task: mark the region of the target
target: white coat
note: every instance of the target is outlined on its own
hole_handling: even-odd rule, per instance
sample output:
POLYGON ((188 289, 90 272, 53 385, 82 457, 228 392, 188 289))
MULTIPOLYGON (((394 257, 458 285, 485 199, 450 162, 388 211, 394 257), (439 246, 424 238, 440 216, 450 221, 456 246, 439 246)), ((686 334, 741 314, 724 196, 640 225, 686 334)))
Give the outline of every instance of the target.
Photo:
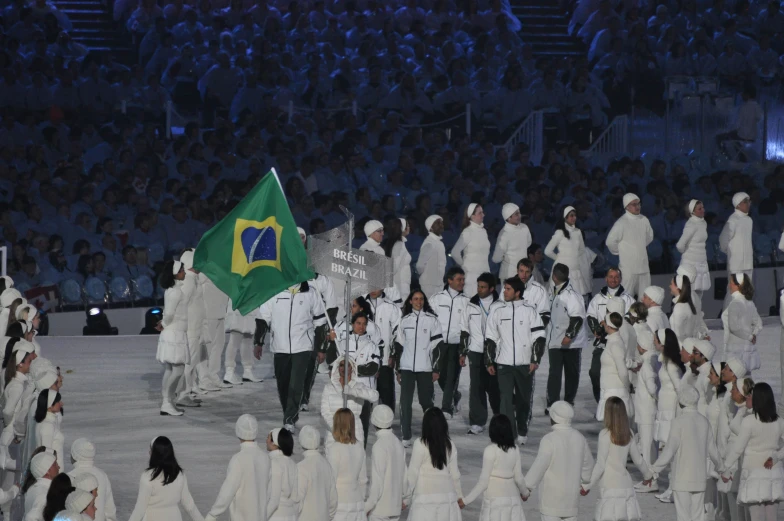
POLYGON ((550 299, 550 320, 546 327, 547 348, 552 349, 568 348, 573 349, 580 349, 588 346, 588 337, 587 333, 588 327, 584 300, 581 293, 573 285, 571 278, 559 287, 555 288, 550 299), (572 318, 580 318, 582 323, 579 330, 567 347, 561 344, 567 334, 572 318))
POLYGON ((659 359, 660 365, 658 373, 660 384, 657 406, 656 420, 654 432, 654 439, 662 443, 667 443, 672 421, 677 415, 679 406, 678 397, 678 392, 683 374, 680 369, 676 364, 669 361, 665 361, 663 355, 659 355, 659 359))
POLYGON ((243 441, 240 446, 240 451, 231 458, 227 470, 226 477, 215 501, 206 518, 209 521, 215 519, 228 509, 231 521, 267 521, 267 501, 272 487, 271 478, 271 462, 267 452, 261 449, 255 441, 243 441))
POLYGON ((204 325, 205 313, 205 308, 203 287, 198 274, 186 269, 183 288, 183 292, 188 298, 188 324, 187 337, 191 353, 200 353, 201 337, 204 325))
MULTIPOLYGON (((722 406, 721 411, 723 416, 719 425, 719 431, 717 437, 717 445, 721 456, 726 456, 737 438, 744 418, 749 414, 749 410, 746 408, 745 403, 737 404, 731 399, 731 394, 728 389, 722 400, 722 406)), ((719 480, 717 484, 718 491, 726 493, 731 492, 737 494, 739 489, 740 482, 739 475, 740 477, 739 468, 743 461, 739 460, 738 461, 724 468, 723 476, 735 478, 729 482, 724 484, 723 480, 719 480)))
POLYGON ((51 479, 42 478, 37 480, 27 491, 24 495, 24 502, 25 512, 24 521, 43 521, 43 513, 46 503, 46 497, 51 484, 51 479))
POLYGON ((391 429, 379 429, 376 434, 377 438, 372 448, 371 461, 371 484, 369 493, 364 505, 365 511, 375 517, 384 517, 395 518, 400 516, 403 496, 406 491, 406 454, 402 444, 391 429))
POLYGON ((574 226, 566 225, 566 228, 570 236, 568 240, 561 229, 557 229, 549 242, 546 246, 544 252, 546 256, 554 260, 554 265, 558 263, 566 265, 569 269, 569 278, 576 291, 581 295, 592 292, 592 288, 585 288, 583 282, 584 278, 582 274, 581 264, 581 259, 585 253, 585 249, 582 231, 574 226))
POLYGON ((651 243, 654 237, 653 231, 649 221, 645 216, 632 214, 628 211, 616 221, 609 233, 606 240, 606 245, 611 253, 620 257, 620 268, 623 273, 631 275, 646 274, 650 272, 646 246, 651 243))
POLYGON ((470 298, 464 293, 460 293, 448 287, 433 296, 429 301, 432 308, 438 317, 443 337, 444 343, 455 345, 459 344, 461 335, 461 319, 470 302, 470 298))
POLYGON ((729 304, 721 316, 724 333, 725 358, 735 357, 743 361, 749 372, 760 368, 761 362, 756 345, 752 343, 752 338, 760 333, 762 329, 762 323, 754 302, 747 300, 739 291, 732 294, 729 304))
POLYGON ((437 315, 423 311, 414 311, 402 317, 397 333, 395 342, 396 346, 402 346, 402 352, 399 356, 399 369, 414 372, 432 372, 438 367, 436 358, 438 351, 433 352, 443 340, 440 323, 437 315))
POLYGON ((465 310, 461 319, 461 335, 464 333, 468 335, 467 343, 469 351, 477 353, 483 353, 486 327, 488 316, 496 308, 503 306, 504 302, 498 298, 498 294, 495 292, 488 297, 484 301, 477 295, 471 298, 468 305, 465 310))
POLYGON ((556 424, 551 431, 542 438, 536 458, 525 477, 526 484, 533 489, 539 485, 539 509, 542 515, 560 518, 575 518, 578 514, 579 494, 581 483, 589 483, 594 462, 590 449, 584 436, 570 425, 556 424))
POLYGON ((737 209, 730 216, 724 226, 719 237, 719 243, 721 251, 727 255, 727 270, 731 273, 753 270, 753 264, 754 256, 752 243, 753 223, 751 217, 737 209))
POLYGON ((504 305, 493 309, 488 318, 486 329, 486 339, 494 342, 497 346, 495 358, 493 362, 500 365, 519 366, 541 363, 540 354, 534 351, 534 344, 537 339, 545 337, 544 326, 540 316, 535 309, 520 299, 519 301, 505 302, 504 305))
POLYGON ((492 444, 484 448, 482 470, 477 483, 471 491, 463 500, 467 506, 484 493, 481 513, 479 517, 480 521, 517 521, 525 518, 522 505, 521 495, 527 497, 530 493, 526 484, 522 471, 519 450, 515 445, 505 452, 497 444, 492 444))
POLYGON ((724 461, 726 467, 733 465, 742 456, 738 501, 739 503, 754 504, 765 502, 779 502, 784 500, 784 441, 784 419, 780 418, 773 422, 764 423, 754 415, 750 414, 743 419, 740 430, 734 442, 730 447, 724 461), (772 469, 765 469, 764 465, 767 458, 772 458, 774 464, 772 469))
POLYGON ((326 457, 332 469, 332 473, 335 480, 338 499, 337 511, 333 521, 362 521, 367 519, 364 505, 367 486, 367 479, 366 456, 362 441, 358 439, 354 444, 334 443, 326 445, 326 457))
POLYGON ((680 342, 688 338, 698 338, 699 332, 699 324, 698 315, 692 312, 691 308, 688 303, 678 303, 677 298, 673 300, 674 305, 672 313, 669 319, 670 327, 675 334, 680 342))
POLYGON ((206 320, 219 320, 225 318, 228 302, 228 296, 215 286, 213 282, 203 273, 199 273, 199 282, 202 288, 206 320))
POLYGON ((326 312, 323 301, 315 291, 310 291, 307 282, 287 290, 281 292, 267 301, 259 308, 258 317, 269 325, 271 336, 270 352, 277 354, 291 354, 310 351, 314 350, 314 328, 326 325, 326 312), (302 291, 303 287, 307 287, 308 291, 302 291))
POLYGON ((532 243, 532 237, 529 228, 524 224, 513 225, 507 222, 499 232, 492 258, 493 263, 500 263, 499 273, 499 277, 502 281, 508 278, 514 277, 517 273, 517 263, 522 259, 527 258, 527 249, 532 243))
MULTIPOLYGON (((363 251, 367 251, 373 253, 386 257, 386 253, 379 243, 373 239, 368 237, 366 241, 358 248, 363 251)), ((386 294, 393 302, 397 303, 401 302, 401 296, 398 290, 395 286, 384 288, 386 294)), ((408 295, 404 296, 407 298, 408 295)))
POLYGON ((227 307, 224 326, 226 332, 234 332, 239 333, 245 336, 250 336, 254 334, 256 325, 255 320, 258 316, 257 309, 243 316, 239 311, 232 309, 233 304, 230 298, 227 307))
POLYGON ((3 391, 1 400, 4 423, 5 426, 2 431, 2 436, 0 442, 9 447, 15 436, 24 434, 24 426, 20 425, 21 421, 24 416, 23 404, 26 393, 31 392, 28 386, 32 385, 25 374, 17 371, 12 380, 8 383, 3 391))
POLYGON ((269 453, 271 464, 270 481, 272 485, 269 490, 266 509, 268 520, 289 521, 296 521, 299 509, 298 504, 298 490, 297 467, 293 460, 285 455, 279 450, 275 450, 269 453))
POLYGON ((188 513, 193 521, 203 521, 203 517, 198 510, 189 491, 187 481, 184 473, 180 472, 173 482, 164 486, 162 473, 151 481, 152 471, 147 469, 141 476, 137 500, 129 521, 181 521, 180 505, 188 513))
MULTIPOLYGON (((374 389, 369 388, 358 379, 356 365, 353 359, 350 359, 353 375, 346 387, 345 391, 348 396, 348 407, 355 415, 355 435, 358 440, 363 441, 364 435, 362 424, 359 417, 361 413, 364 402, 368 401, 374 403, 378 401, 378 392, 374 389)), ((321 414, 330 432, 332 428, 334 415, 339 409, 343 408, 343 387, 341 387, 339 366, 344 357, 340 356, 335 360, 330 376, 330 381, 324 388, 321 399, 321 414)), ((325 444, 330 445, 333 438, 329 434, 325 444)))
POLYGON ((430 232, 420 248, 420 252, 416 264, 416 269, 419 276, 419 283, 428 299, 443 288, 443 281, 446 265, 446 255, 442 237, 430 232))
POLYGON ((654 350, 648 350, 639 358, 642 364, 637 374, 637 383, 633 397, 634 403, 635 413, 634 417, 637 424, 654 425, 657 412, 657 397, 658 389, 655 366, 658 355, 654 350))
POLYGON ((548 289, 531 278, 525 286, 522 299, 525 303, 534 308, 537 313, 542 317, 549 317, 550 307, 550 297, 548 289))
POLYGON ((95 503, 96 509, 95 521, 116 521, 117 518, 116 507, 113 496, 111 484, 106 473, 94 466, 93 459, 83 459, 75 462, 72 470, 68 473, 72 479, 85 474, 93 475, 98 483, 98 496, 95 503))
POLYGON ((447 466, 439 470, 433 466, 427 446, 418 438, 414 443, 407 473, 407 489, 404 496, 409 508, 408 521, 462 521, 461 513, 456 501, 463 498, 457 459, 457 449, 454 442, 448 456, 447 466))
POLYGON ((367 295, 365 298, 370 305, 373 313, 373 322, 377 326, 379 338, 382 342, 385 358, 389 357, 391 350, 401 319, 401 312, 399 307, 393 302, 387 298, 381 297, 374 299, 367 295))
POLYGON ((298 521, 332 521, 337 511, 338 505, 338 497, 331 466, 325 457, 317 450, 304 450, 303 459, 297 465, 298 498, 299 514, 298 521))
POLYGON ((696 281, 691 281, 693 290, 705 290, 711 287, 711 283, 706 248, 706 244, 708 236, 707 229, 707 224, 703 218, 692 215, 686 222, 681 236, 676 245, 677 250, 681 253, 681 259, 680 264, 693 266, 697 273, 696 281))
POLYGON ((410 292, 411 280, 411 264, 412 258, 405 245, 406 239, 402 237, 402 241, 395 242, 392 249, 393 269, 393 281, 395 286, 403 298, 407 298, 410 292))
POLYGON ((655 334, 660 329, 665 329, 670 328, 670 323, 668 318, 661 306, 655 306, 648 308, 648 315, 646 322, 651 330, 655 334))
POLYGON ((185 297, 182 290, 183 281, 176 280, 173 287, 166 289, 164 296, 164 308, 161 322, 163 329, 160 333, 156 356, 156 360, 161 363, 177 364, 186 364, 190 362, 190 355, 187 340, 188 318, 188 301, 185 297))
POLYGON ((55 450, 57 455, 57 462, 61 469, 64 469, 64 436, 61 430, 62 415, 48 412, 41 422, 37 424, 35 431, 36 441, 36 446, 39 447, 43 446, 55 450))
POLYGON ((489 254, 491 245, 486 230, 483 225, 472 222, 464 229, 451 251, 452 260, 465 271, 465 294, 475 295, 477 284, 476 280, 479 275, 485 272, 489 272, 489 254))
POLYGON ((630 387, 629 374, 626 363, 626 346, 620 333, 616 332, 607 336, 607 343, 600 358, 600 399, 597 407, 596 418, 600 421, 604 421, 604 411, 606 400, 614 396, 622 399, 628 412, 630 409, 630 387))

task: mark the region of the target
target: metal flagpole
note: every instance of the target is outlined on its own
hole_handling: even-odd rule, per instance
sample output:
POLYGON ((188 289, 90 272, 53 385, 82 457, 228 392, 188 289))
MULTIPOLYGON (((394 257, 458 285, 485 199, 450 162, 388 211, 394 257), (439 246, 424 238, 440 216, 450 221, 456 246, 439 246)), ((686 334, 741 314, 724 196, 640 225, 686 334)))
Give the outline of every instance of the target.
MULTIPOLYGON (((344 351, 344 375, 343 398, 343 408, 348 408, 348 396, 345 391, 348 383, 348 375, 350 363, 349 346, 350 348, 350 330, 351 322, 350 318, 351 312, 351 276, 346 280, 345 293, 345 300, 344 304, 345 308, 346 318, 345 322, 346 326, 346 331, 344 351)), ((348 218, 348 227, 346 251, 351 251, 354 228, 354 215, 345 208, 341 206, 340 208, 348 218)))

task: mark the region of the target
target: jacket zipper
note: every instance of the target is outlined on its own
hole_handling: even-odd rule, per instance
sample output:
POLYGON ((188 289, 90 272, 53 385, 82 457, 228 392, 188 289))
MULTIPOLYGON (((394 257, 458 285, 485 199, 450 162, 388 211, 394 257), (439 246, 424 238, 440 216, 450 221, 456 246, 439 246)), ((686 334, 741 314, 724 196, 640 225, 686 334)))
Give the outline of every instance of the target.
POLYGON ((454 303, 454 298, 456 297, 452 297, 448 289, 446 290, 447 294, 451 297, 450 311, 448 322, 448 325, 445 337, 445 343, 449 343, 449 334, 451 326, 451 320, 454 303))
POLYGON ((290 304, 289 325, 289 345, 290 355, 293 354, 292 349, 292 342, 291 329, 293 310, 293 303, 296 295, 291 295, 290 304))
POLYGON ((513 366, 516 366, 516 352, 515 329, 515 307, 513 302, 512 307, 512 332, 513 354, 513 366))
POLYGON ((413 363, 413 372, 416 372, 416 357, 418 349, 417 341, 418 337, 418 329, 419 313, 417 313, 417 316, 415 326, 414 358, 413 363))

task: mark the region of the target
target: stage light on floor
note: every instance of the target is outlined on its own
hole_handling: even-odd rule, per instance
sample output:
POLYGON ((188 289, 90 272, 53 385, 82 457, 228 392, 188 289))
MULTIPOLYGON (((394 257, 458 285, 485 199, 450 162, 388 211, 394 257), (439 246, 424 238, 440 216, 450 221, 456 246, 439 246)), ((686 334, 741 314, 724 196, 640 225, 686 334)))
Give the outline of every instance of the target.
POLYGON ((148 310, 145 314, 145 325, 140 332, 141 335, 152 335, 159 334, 159 332, 156 328, 157 324, 162 320, 163 309, 160 307, 153 307, 148 310))
POLYGON ((112 327, 107 316, 101 307, 91 307, 86 309, 86 325, 83 329, 83 336, 109 336, 118 335, 118 330, 116 327, 112 327))

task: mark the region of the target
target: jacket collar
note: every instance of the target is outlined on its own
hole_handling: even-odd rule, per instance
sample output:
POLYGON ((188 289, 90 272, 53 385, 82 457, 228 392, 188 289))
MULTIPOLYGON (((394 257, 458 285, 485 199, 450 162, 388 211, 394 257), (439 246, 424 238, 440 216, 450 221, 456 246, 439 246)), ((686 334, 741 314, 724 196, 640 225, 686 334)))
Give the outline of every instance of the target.
POLYGON ((560 285, 561 286, 556 286, 554 289, 554 293, 555 295, 559 295, 570 285, 570 281, 568 278, 567 280, 560 285))
POLYGON ((433 232, 429 232, 428 234, 428 238, 431 238, 435 240, 442 241, 443 239, 443 237, 439 235, 434 234, 433 232))
MULTIPOLYGON (((479 294, 475 294, 470 300, 471 303, 478 306, 481 300, 478 295, 479 294)), ((499 295, 497 291, 498 290, 493 290, 492 296, 493 298, 493 302, 495 302, 499 299, 499 295)))
POLYGON ((624 293, 625 289, 622 285, 619 285, 615 290, 611 290, 608 286, 603 287, 601 291, 601 293, 605 296, 618 296, 624 293), (610 291, 614 291, 614 294, 610 294, 610 291))

